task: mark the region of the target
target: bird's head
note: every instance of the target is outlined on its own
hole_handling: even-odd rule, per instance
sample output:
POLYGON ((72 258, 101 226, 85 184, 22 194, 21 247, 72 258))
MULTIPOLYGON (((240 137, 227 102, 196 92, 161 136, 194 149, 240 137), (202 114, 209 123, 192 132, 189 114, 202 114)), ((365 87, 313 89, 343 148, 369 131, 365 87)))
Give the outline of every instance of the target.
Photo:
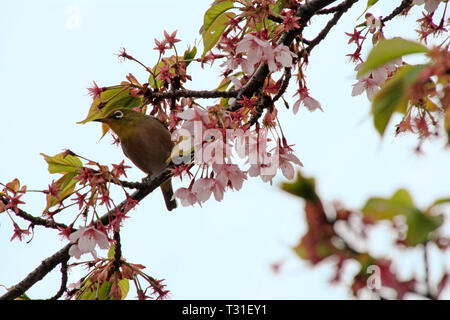
POLYGON ((132 131, 139 122, 146 117, 143 113, 135 111, 131 109, 122 108, 114 110, 109 113, 104 117, 93 120, 94 121, 101 122, 107 124, 120 138, 125 136, 132 132, 132 131))

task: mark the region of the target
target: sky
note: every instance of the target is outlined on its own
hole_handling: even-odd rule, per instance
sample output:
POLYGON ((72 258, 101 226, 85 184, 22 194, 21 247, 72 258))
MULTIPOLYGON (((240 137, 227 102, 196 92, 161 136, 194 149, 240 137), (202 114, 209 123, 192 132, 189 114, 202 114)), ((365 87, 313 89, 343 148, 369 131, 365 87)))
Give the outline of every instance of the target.
MULTIPOLYGON (((30 1, 20 0, 4 2, 0 17, 0 86, 2 90, 0 125, 2 132, 0 136, 0 181, 7 182, 17 177, 31 189, 45 189, 55 177, 48 173, 47 165, 39 153, 54 155, 67 148, 77 153, 105 164, 119 163, 124 157, 120 149, 112 146, 109 136, 99 142, 101 131, 97 123, 76 124, 87 115, 91 100, 86 90, 95 80, 99 86, 117 85, 130 71, 140 82, 146 82, 146 72, 132 62, 119 62, 116 54, 122 46, 130 54, 152 66, 157 59, 153 38, 161 39, 164 31, 178 30, 179 51, 202 40, 198 32, 211 0, 181 1, 127 1, 109 0, 69 1, 55 0, 30 1)), ((122 233, 122 251, 127 261, 145 265, 147 272, 156 278, 164 278, 174 299, 346 299, 350 297, 346 285, 328 285, 333 269, 326 263, 314 268, 298 258, 291 250, 306 230, 302 201, 280 191, 279 184, 284 181, 280 172, 272 186, 254 178, 249 179, 239 192, 227 192, 222 203, 211 199, 201 207, 182 207, 170 213, 166 212, 160 191, 155 192, 144 200, 125 223, 122 233), (270 265, 283 261, 280 274, 273 274, 270 265)), ((392 122, 382 140, 373 127, 369 102, 365 96, 351 97, 352 84, 356 82, 354 68, 345 55, 354 51, 343 32, 351 32, 365 6, 365 1, 359 1, 313 52, 306 74, 311 95, 321 102, 324 112, 311 113, 303 109, 296 115, 280 106, 280 119, 286 136, 304 165, 302 174, 316 178, 317 192, 329 203, 338 199, 351 208, 361 208, 368 197, 389 196, 400 187, 407 187, 418 205, 424 207, 436 199, 450 196, 450 154, 442 138, 425 144, 422 157, 414 153, 416 137, 395 137, 392 122)), ((0 246, 3 258, 0 267, 0 284, 10 286, 21 280, 44 259, 66 244, 55 232, 36 227, 32 243, 9 241, 12 233, 11 223, 5 214, 0 215, 0 246)), ((220 81, 217 67, 202 69, 194 66, 190 71, 193 81, 187 85, 192 89, 213 89, 220 81)), ((60 276, 57 268, 27 292, 31 297, 48 298, 58 290, 60 276)), ((414 16, 418 16, 420 9, 415 7, 412 18, 395 20, 384 28, 386 36, 400 35, 414 40, 414 16)), ((390 253, 404 260, 402 272, 407 276, 419 262, 421 253, 411 249, 408 253, 390 253)), ((46 204, 40 194, 26 194, 24 210, 39 216, 46 204)), ((387 233, 380 230, 374 234, 374 252, 381 253, 389 244, 387 233)), ((441 257, 432 251, 432 276, 438 278, 441 266, 450 264, 450 257, 441 257)), ((317 17, 307 31, 306 36, 319 32, 325 21, 317 17)), ((128 171, 129 180, 138 181, 144 176, 136 167, 128 171)), ((394 7, 386 4, 371 11, 379 14, 389 13, 394 7)), ((69 275, 72 282, 84 274, 75 268, 69 275)), ((357 266, 349 265, 345 280, 349 281, 357 266)), ((293 103, 294 86, 292 82, 286 96, 293 103)), ((419 61, 421 57, 412 57, 409 61, 419 61)))

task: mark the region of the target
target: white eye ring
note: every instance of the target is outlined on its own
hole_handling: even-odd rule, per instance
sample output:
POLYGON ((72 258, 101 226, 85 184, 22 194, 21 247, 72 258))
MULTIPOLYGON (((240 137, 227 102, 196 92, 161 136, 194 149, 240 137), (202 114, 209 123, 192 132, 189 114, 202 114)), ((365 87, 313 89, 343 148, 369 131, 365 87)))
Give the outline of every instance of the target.
POLYGON ((116 120, 117 119, 123 118, 123 114, 124 115, 122 111, 118 110, 119 111, 114 112, 113 116, 116 120))

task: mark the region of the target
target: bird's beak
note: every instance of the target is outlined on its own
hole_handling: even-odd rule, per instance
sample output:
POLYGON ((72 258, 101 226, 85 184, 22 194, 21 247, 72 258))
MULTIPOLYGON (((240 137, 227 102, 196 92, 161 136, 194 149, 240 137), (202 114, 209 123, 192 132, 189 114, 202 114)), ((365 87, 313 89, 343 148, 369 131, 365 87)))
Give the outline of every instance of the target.
POLYGON ((93 121, 100 122, 104 123, 107 122, 107 118, 101 118, 92 120, 93 121))

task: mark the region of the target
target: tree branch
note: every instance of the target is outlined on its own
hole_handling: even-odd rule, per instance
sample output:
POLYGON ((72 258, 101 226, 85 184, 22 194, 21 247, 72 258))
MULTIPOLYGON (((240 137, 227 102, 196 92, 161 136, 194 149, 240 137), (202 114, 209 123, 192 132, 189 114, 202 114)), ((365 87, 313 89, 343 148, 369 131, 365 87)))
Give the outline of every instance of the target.
POLYGON ((412 1, 413 0, 403 0, 400 5, 396 8, 395 8, 391 14, 386 17, 382 19, 383 24, 384 23, 392 19, 401 13, 411 5, 412 1))
MULTIPOLYGON (((34 216, 19 208, 18 207, 18 212, 14 212, 16 216, 21 217, 21 218, 30 222, 32 226, 38 225, 43 226, 47 228, 57 229, 59 228, 64 229, 68 227, 68 226, 62 223, 58 223, 54 221, 34 216)), ((0 196, 0 200, 3 204, 7 205, 9 201, 6 199, 1 195, 0 196)))
POLYGON ((48 300, 56 300, 60 298, 64 293, 67 289, 68 274, 67 273, 67 266, 68 258, 67 260, 63 260, 61 263, 61 285, 59 291, 52 297, 48 300))
MULTIPOLYGON (((68 253, 72 243, 69 243, 54 254, 42 261, 42 263, 30 273, 21 281, 10 289, 10 290, 0 297, 0 300, 12 300, 18 298, 36 283, 42 279, 59 264, 64 261, 68 261, 70 257, 68 253)), ((130 197, 139 202, 147 196, 169 178, 173 175, 169 167, 145 182, 145 187, 134 192, 130 197)), ((113 209, 104 214, 97 222, 101 222, 103 224, 107 224, 116 209, 113 209)), ((120 211, 127 202, 127 200, 123 200, 117 207, 120 211)))
POLYGON ((222 91, 216 90, 194 90, 180 89, 161 92, 155 91, 148 88, 143 95, 148 99, 153 100, 165 99, 170 98, 170 99, 183 97, 188 98, 228 98, 235 97, 239 94, 237 90, 222 91))
POLYGON ((324 28, 314 39, 310 41, 308 47, 300 52, 298 56, 302 57, 306 49, 306 53, 309 54, 313 48, 317 45, 327 36, 330 31, 337 23, 344 13, 350 9, 353 5, 354 4, 360 0, 347 0, 334 8, 338 8, 337 9, 332 19, 330 19, 326 26, 324 28))

